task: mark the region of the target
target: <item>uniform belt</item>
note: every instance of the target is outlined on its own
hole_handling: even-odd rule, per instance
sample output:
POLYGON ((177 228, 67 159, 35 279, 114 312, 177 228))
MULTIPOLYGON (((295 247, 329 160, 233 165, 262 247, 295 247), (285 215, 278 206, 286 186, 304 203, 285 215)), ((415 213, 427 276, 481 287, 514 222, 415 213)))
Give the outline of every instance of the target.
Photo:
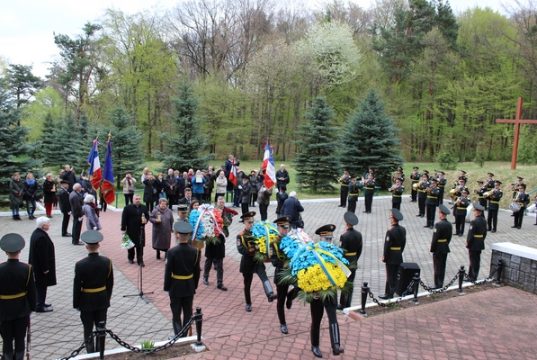
POLYGON ((432 196, 428 195, 427 198, 433 199, 437 199, 437 197, 436 196, 432 196))
POLYGON ((356 256, 357 254, 357 252, 348 252, 343 256, 356 256))
POLYGON ((81 291, 83 293, 98 293, 106 290, 106 286, 101 286, 103 287, 95 288, 82 288, 81 291))
POLYGON ((348 195, 353 196, 359 196, 359 193, 351 193, 348 195))
POLYGON ((178 280, 188 280, 193 278, 193 274, 185 275, 177 275, 173 273, 171 274, 172 278, 178 280))
POLYGON ((365 187, 365 189, 369 190, 373 190, 376 188, 372 187, 365 187))
POLYGON ((10 295, 0 295, 0 300, 8 300, 17 299, 26 296, 27 292, 23 292, 19 293, 10 295))
POLYGON ((401 195, 392 195, 392 197, 401 197, 401 195))
POLYGON ((437 243, 446 243, 447 241, 447 239, 439 239, 438 238, 437 243))
POLYGON ((401 247, 390 247, 389 249, 393 251, 400 251, 401 249, 401 247))
POLYGON ((346 184, 341 184, 342 187, 347 187, 350 185, 346 184))
POLYGON ((478 199, 483 199, 485 197, 483 196, 478 196, 478 199))
POLYGON ((418 192, 427 192, 424 190, 418 189, 418 192))
POLYGON ((474 238, 482 238, 485 236, 483 235, 473 235, 474 238))
POLYGON ((496 201, 490 200, 490 203, 497 204, 499 204, 499 201, 496 201))
POLYGON ((443 188, 446 186, 444 185, 438 185, 439 188, 443 188))
POLYGON ((457 210, 467 210, 467 207, 456 207, 457 210))

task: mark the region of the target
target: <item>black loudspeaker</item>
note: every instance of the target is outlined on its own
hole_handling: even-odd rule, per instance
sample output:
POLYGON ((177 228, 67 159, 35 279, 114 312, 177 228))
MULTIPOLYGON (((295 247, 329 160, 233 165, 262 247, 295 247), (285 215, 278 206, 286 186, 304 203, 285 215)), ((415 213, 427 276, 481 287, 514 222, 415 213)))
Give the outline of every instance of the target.
POLYGON ((401 263, 399 269, 397 277, 396 293, 401 296, 411 295, 412 290, 406 291, 413 278, 416 273, 419 275, 420 273, 420 267, 415 263, 401 263))

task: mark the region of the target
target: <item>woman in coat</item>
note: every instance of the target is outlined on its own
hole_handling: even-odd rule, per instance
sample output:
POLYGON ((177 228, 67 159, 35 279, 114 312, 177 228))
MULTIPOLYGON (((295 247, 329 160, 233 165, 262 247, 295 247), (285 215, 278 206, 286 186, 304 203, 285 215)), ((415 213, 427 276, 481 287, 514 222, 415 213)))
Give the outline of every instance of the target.
POLYGON ((84 205, 82 206, 82 210, 83 214, 86 219, 86 230, 102 230, 97 212, 95 200, 94 196, 90 194, 86 194, 84 198, 84 205))
POLYGON ((225 197, 228 181, 225 176, 225 174, 223 170, 219 170, 218 174, 215 181, 216 183, 216 189, 215 202, 217 202, 219 196, 221 196, 225 197))
POLYGON ((165 253, 169 250, 171 243, 171 237, 173 230, 173 222, 174 224, 173 212, 169 208, 167 199, 161 198, 159 201, 158 205, 151 213, 149 220, 153 224, 152 235, 152 245, 156 252, 156 259, 160 259, 160 251, 164 251, 165 253))
POLYGON ((148 172, 148 173, 144 175, 144 179, 143 181, 144 187, 143 200, 149 212, 153 211, 154 205, 154 196, 158 196, 157 190, 155 186, 155 180, 151 172, 148 172))
POLYGON ((51 173, 47 173, 43 185, 44 203, 46 211, 46 216, 50 218, 52 217, 52 209, 55 202, 56 204, 56 184, 53 178, 51 173))
POLYGON ((31 220, 35 219, 34 213, 36 209, 36 203, 38 196, 39 185, 34 176, 32 172, 28 172, 25 180, 23 184, 23 198, 26 202, 27 211, 28 215, 31 220))
POLYGON ((10 206, 12 211, 13 220, 20 220, 19 210, 23 200, 23 183, 18 172, 15 172, 12 176, 9 185, 10 193, 9 198, 10 202, 10 206))

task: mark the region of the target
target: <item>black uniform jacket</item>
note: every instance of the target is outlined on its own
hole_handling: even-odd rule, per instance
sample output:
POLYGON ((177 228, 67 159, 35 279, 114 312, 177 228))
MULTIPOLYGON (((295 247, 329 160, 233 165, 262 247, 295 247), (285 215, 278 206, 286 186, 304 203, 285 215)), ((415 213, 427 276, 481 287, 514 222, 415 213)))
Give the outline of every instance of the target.
POLYGON ((104 256, 101 256, 97 253, 90 253, 87 257, 77 262, 75 266, 75 273, 73 289, 73 307, 85 311, 101 310, 109 307, 114 283, 112 264, 111 260, 104 256))
POLYGON ((340 247, 344 250, 344 254, 345 258, 349 261, 349 268, 356 268, 358 259, 361 255, 363 245, 362 242, 362 234, 358 231, 353 228, 351 228, 341 235, 340 240, 340 247))
POLYGON ((467 237, 467 248, 471 251, 482 251, 485 247, 485 241, 487 233, 487 223, 484 217, 480 216, 470 222, 470 226, 469 231, 467 237))
POLYGON ((500 190, 492 190, 492 192, 489 198, 489 209, 492 210, 498 210, 500 201, 503 196, 503 192, 500 190))
POLYGON ((0 322, 17 319, 29 315, 36 307, 36 292, 33 270, 30 265, 20 262, 16 259, 9 259, 0 265, 0 322))
POLYGON ((194 295, 198 285, 200 274, 200 251, 187 243, 180 243, 167 252, 167 258, 165 270, 164 286, 164 290, 169 292, 170 298, 174 298, 189 297, 194 295))
POLYGON ((427 194, 427 198, 426 203, 428 205, 437 205, 438 203, 438 198, 440 194, 440 189, 438 188, 430 188, 430 189, 427 194))
POLYGON ((36 285, 51 286, 56 285, 57 281, 56 278, 55 255, 55 247, 47 232, 38 227, 32 234, 30 239, 29 262, 33 267, 36 285))
POLYGON ((455 204, 455 215, 466 215, 467 211, 467 207, 470 205, 470 200, 467 198, 460 198, 455 204))
POLYGON ((435 225, 432 239, 430 252, 437 254, 442 254, 450 252, 449 246, 452 236, 452 225, 446 218, 436 223, 435 225))
POLYGON ((214 243, 206 243, 205 250, 205 257, 208 258, 217 259, 221 259, 225 257, 225 242, 226 238, 225 238, 224 234, 220 234, 218 237, 217 241, 214 243))
POLYGON ((403 262, 402 254, 404 250, 406 243, 406 229, 397 224, 387 231, 385 239, 383 256, 384 254, 384 262, 387 264, 393 264, 397 265, 403 262))
POLYGON ((238 252, 242 255, 240 265, 240 272, 248 274, 255 273, 258 267, 265 268, 264 264, 256 261, 254 258, 255 252, 251 253, 249 251, 249 241, 253 241, 252 233, 249 231, 243 231, 237 235, 236 243, 238 252))
POLYGON ((61 187, 58 191, 58 197, 59 201, 58 201, 60 209, 62 213, 69 213, 71 210, 71 206, 69 200, 69 195, 68 191, 62 188, 61 187))
POLYGON ((148 221, 149 217, 149 214, 146 206, 143 205, 137 206, 133 204, 130 204, 124 208, 122 213, 121 230, 126 232, 129 237, 135 244, 140 245, 142 223, 141 218, 142 214, 148 221))

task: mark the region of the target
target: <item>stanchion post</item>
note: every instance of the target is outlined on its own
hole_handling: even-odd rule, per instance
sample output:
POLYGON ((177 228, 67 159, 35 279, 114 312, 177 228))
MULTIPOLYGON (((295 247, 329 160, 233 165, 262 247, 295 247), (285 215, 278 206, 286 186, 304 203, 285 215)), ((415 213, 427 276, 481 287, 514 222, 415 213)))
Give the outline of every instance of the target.
POLYGON ((464 294, 462 286, 463 284, 465 272, 465 270, 464 266, 461 266, 458 273, 458 278, 459 288, 458 290, 460 295, 464 294))
POLYGON ((420 279, 419 273, 416 272, 414 275, 413 280, 413 290, 414 298, 413 300, 415 304, 418 304, 418 291, 419 287, 420 279))
POLYGON ((501 283, 502 272, 503 270, 504 264, 502 259, 499 259, 498 261, 497 268, 497 272, 496 283, 499 284, 501 283))
POLYGON ((196 321, 196 327, 197 337, 196 346, 202 346, 203 344, 201 340, 202 334, 202 319, 203 315, 200 307, 197 307, 196 310, 196 315, 195 313, 196 318, 195 323, 196 321))
POLYGON ((99 359, 104 359, 105 344, 106 330, 106 325, 105 321, 101 321, 96 324, 97 337, 97 347, 99 351, 100 355, 99 359))
POLYGON ((370 290, 368 286, 368 282, 363 282, 363 284, 361 290, 361 310, 358 311, 362 314, 362 315, 367 316, 367 314, 365 308, 366 303, 368 294, 370 290))

